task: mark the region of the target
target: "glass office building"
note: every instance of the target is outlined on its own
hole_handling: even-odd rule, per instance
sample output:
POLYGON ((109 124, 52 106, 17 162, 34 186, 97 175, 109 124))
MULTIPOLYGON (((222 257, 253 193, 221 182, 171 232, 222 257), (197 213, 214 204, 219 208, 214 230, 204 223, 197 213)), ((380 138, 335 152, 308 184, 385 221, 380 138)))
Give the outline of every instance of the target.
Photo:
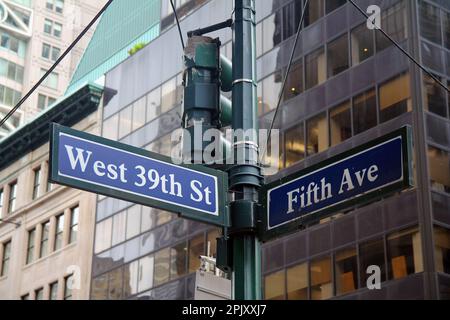
MULTIPOLYGON (((263 295, 267 299, 450 299, 450 97, 433 79, 419 69, 378 31, 367 28, 365 18, 345 0, 312 0, 305 16, 304 25, 275 125, 281 131, 280 172, 265 179, 269 182, 320 162, 406 125, 413 127, 414 187, 367 204, 348 208, 290 235, 265 243, 262 248, 263 295), (372 265, 380 266, 381 290, 369 290, 366 285, 369 275, 366 269, 372 265)), ((207 243, 215 255, 215 239, 220 232, 217 228, 179 218, 171 213, 98 196, 91 291, 91 299, 193 299, 195 272, 199 265, 198 255, 206 253, 207 243)), ((161 1, 160 35, 143 49, 127 59, 106 74, 102 136, 170 156, 180 146, 169 137, 181 125, 182 81, 182 51, 178 33, 167 1, 161 1)), ((450 88, 450 3, 438 0, 359 0, 362 9, 374 4, 381 6, 381 27, 446 85, 450 88)), ((270 127, 303 6, 302 0, 257 0, 257 52, 258 108, 261 129, 270 127)), ((232 13, 232 0, 191 1, 177 2, 182 17, 181 26, 184 32, 228 19, 232 13)), ((224 54, 231 58, 231 30, 223 30, 212 35, 221 38, 224 54)))

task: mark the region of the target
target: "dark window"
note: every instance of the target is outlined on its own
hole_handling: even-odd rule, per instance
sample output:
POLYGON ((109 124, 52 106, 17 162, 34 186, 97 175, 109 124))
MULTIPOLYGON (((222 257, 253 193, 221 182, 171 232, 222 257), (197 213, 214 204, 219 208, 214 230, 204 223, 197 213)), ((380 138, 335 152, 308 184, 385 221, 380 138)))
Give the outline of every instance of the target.
POLYGON ((379 93, 380 97, 380 121, 385 122, 395 118, 406 112, 412 111, 412 105, 410 91, 410 83, 409 74, 403 74, 393 79, 382 85, 381 85, 379 93))
POLYGON ((326 257, 311 261, 310 266, 311 292, 311 300, 323 300, 331 298, 333 294, 332 272, 331 259, 330 257, 326 257))
MULTIPOLYGON (((428 75, 424 73, 424 90, 425 108, 431 112, 443 117, 447 117, 446 93, 442 87, 432 78, 428 75)), ((438 76, 437 79, 441 80, 438 76)))
POLYGON ((309 281, 308 272, 308 263, 304 263, 287 269, 287 296, 288 300, 308 300, 308 285, 309 281))
POLYGON ((10 261, 11 251, 11 241, 10 241, 3 243, 3 252, 1 264, 1 269, 0 276, 2 277, 7 275, 9 270, 10 261))
POLYGON ((285 161, 285 167, 288 167, 299 161, 303 160, 305 156, 305 146, 304 131, 304 127, 303 123, 299 123, 296 127, 292 128, 285 132, 285 152, 286 156, 285 161))
POLYGON ((357 256, 356 249, 352 248, 350 249, 342 250, 337 252, 335 258, 335 271, 336 293, 338 295, 346 294, 355 291, 358 287, 358 271, 357 256))
POLYGON ((435 254, 436 268, 438 272, 447 273, 445 274, 450 274, 450 230, 440 227, 434 227, 434 232, 435 254))
POLYGON ((47 44, 44 43, 42 49, 42 57, 46 59, 49 59, 50 57, 51 46, 47 44))
POLYGON ((312 24, 321 18, 324 14, 324 0, 313 0, 315 1, 310 1, 307 10, 305 14, 305 21, 304 26, 308 26, 312 24))
POLYGON ((417 229, 394 233, 396 234, 388 235, 387 244, 387 248, 389 267, 389 279, 399 279, 415 273, 422 272, 423 270, 423 263, 421 241, 420 234, 417 229))
POLYGON ((50 294, 49 295, 50 300, 57 300, 58 294, 58 282, 55 282, 50 284, 49 289, 50 294))
POLYGON ((351 105, 349 101, 348 101, 336 107, 335 107, 330 110, 330 130, 331 146, 334 146, 352 137, 351 112, 351 105))
POLYGON ((35 290, 35 300, 43 300, 44 298, 44 288, 40 288, 35 290))
POLYGON ((325 57, 324 50, 325 49, 321 48, 310 54, 305 57, 305 66, 306 80, 305 84, 307 90, 313 87, 326 81, 326 62, 325 57))
POLYGON ((264 298, 267 300, 283 300, 285 293, 285 272, 284 270, 265 276, 264 283, 264 298))
POLYGON ((16 208, 17 194, 17 181, 10 184, 9 185, 9 196, 8 209, 8 213, 12 213, 16 208))
POLYGON ((326 0, 326 12, 327 14, 346 4, 347 0, 326 0))
POLYGON ((177 278, 186 274, 187 268, 187 244, 188 243, 184 242, 171 248, 170 257, 170 278, 173 279, 177 278))
POLYGON ((365 23, 352 30, 351 34, 352 56, 352 65, 356 65, 366 60, 374 55, 374 31, 369 29, 365 23))
POLYGON ((42 224, 42 232, 40 244, 40 251, 39 258, 41 258, 48 254, 48 249, 49 238, 50 226, 50 221, 47 222, 42 224))
POLYGON ((205 254, 204 243, 204 235, 202 234, 198 236, 197 236, 189 241, 189 273, 194 272, 195 272, 199 269, 200 265, 200 255, 204 255, 205 254))
POLYGON ((169 248, 161 250, 155 253, 154 280, 154 285, 156 286, 160 285, 169 281, 170 275, 170 250, 169 248))
POLYGON ((323 113, 313 118, 306 121, 306 125, 307 131, 306 130, 307 138, 307 152, 308 156, 318 153, 322 152, 328 148, 328 128, 326 115, 327 114, 323 113))
POLYGON ((35 168, 34 173, 33 191, 32 198, 33 200, 37 198, 39 196, 40 190, 41 169, 40 167, 36 169, 35 168))
POLYGON ((2 189, 0 189, 0 218, 2 217, 2 213, 4 201, 4 190, 2 189))
POLYGON ((348 38, 346 33, 345 35, 329 43, 327 48, 328 70, 328 78, 339 74, 349 68, 349 64, 348 57, 349 59, 348 48, 348 38))
POLYGON ((72 296, 73 292, 72 293, 73 285, 73 275, 70 275, 64 278, 64 300, 72 300, 72 296))
POLYGON ((450 13, 446 12, 443 12, 443 18, 444 36, 444 46, 448 49, 450 50, 450 13))
POLYGON ((31 229, 33 230, 28 231, 27 253, 26 260, 26 264, 28 264, 32 262, 34 258, 35 240, 36 229, 31 229))
POLYGON ((74 243, 77 239, 78 234, 79 214, 79 208, 78 206, 71 209, 70 229, 69 230, 69 244, 74 243))
POLYGON ((55 251, 61 249, 63 245, 63 241, 64 221, 64 214, 60 214, 60 215, 56 217, 56 225, 55 236, 54 249, 55 251))
POLYGON ((297 96, 303 92, 303 64, 301 60, 294 63, 291 68, 287 79, 283 95, 285 101, 297 96))
POLYGON ((381 281, 385 281, 386 277, 386 269, 385 262, 384 245, 383 240, 375 240, 364 243, 359 246, 360 267, 360 271, 361 287, 366 287, 368 278, 373 274, 367 273, 369 266, 379 266, 381 273, 381 281))
POLYGON ((372 89, 360 95, 355 97, 353 103, 353 110, 354 132, 356 135, 367 130, 377 125, 377 118, 376 97, 375 90, 372 89))
POLYGON ((432 189, 438 191, 443 192, 450 193, 450 154, 443 150, 430 146, 428 148, 428 156, 429 168, 431 184, 432 189))
POLYGON ((291 2, 291 3, 283 7, 283 35, 283 39, 287 39, 292 36, 296 32, 295 17, 295 9, 294 2, 291 2))
POLYGON ((440 44, 442 43, 441 30, 441 25, 440 12, 438 8, 424 1, 419 1, 420 9, 420 24, 421 36, 433 42, 440 44))
MULTIPOLYGON (((407 23, 406 14, 405 3, 406 2, 402 1, 393 6, 382 11, 381 18, 381 26, 384 31, 391 37, 396 41, 400 43, 407 38, 407 23)), ((380 31, 376 31, 377 50, 380 51, 385 49, 393 45, 391 41, 383 35, 380 31)))

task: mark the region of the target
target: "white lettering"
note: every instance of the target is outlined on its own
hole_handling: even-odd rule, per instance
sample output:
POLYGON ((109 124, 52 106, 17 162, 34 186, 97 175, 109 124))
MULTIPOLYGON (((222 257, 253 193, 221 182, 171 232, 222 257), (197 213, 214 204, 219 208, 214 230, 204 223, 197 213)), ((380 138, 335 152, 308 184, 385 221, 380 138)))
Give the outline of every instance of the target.
POLYGON ((340 194, 344 193, 344 186, 347 186, 347 190, 345 191, 350 191, 354 189, 354 187, 349 169, 345 169, 343 176, 339 193, 340 194))
POLYGON ((375 182, 378 178, 378 170, 379 170, 377 166, 375 165, 374 165, 370 167, 368 171, 368 180, 371 182, 375 182))
POLYGON ((191 188, 197 197, 193 196, 195 195, 191 193, 190 196, 191 200, 195 201, 196 202, 201 202, 203 199, 203 195, 200 189, 198 189, 202 187, 202 183, 196 180, 192 180, 190 186, 191 184, 191 188))
POLYGON ((87 154, 87 158, 84 157, 84 154, 85 150, 76 147, 77 155, 75 159, 73 152, 73 147, 71 146, 65 145, 67 153, 68 153, 69 160, 71 164, 72 170, 76 170, 75 169, 79 161, 82 172, 85 172, 87 164, 88 164, 90 157, 93 153, 90 151, 86 151, 87 154))
POLYGON ((296 189, 287 193, 288 197, 288 209, 287 214, 293 213, 294 211, 293 207, 293 203, 297 203, 297 196, 293 197, 294 193, 300 193, 300 190, 298 189, 296 189))
POLYGON ((97 176, 103 177, 105 174, 104 170, 105 170, 106 167, 104 163, 100 161, 96 161, 94 164, 93 168, 94 172, 97 176))

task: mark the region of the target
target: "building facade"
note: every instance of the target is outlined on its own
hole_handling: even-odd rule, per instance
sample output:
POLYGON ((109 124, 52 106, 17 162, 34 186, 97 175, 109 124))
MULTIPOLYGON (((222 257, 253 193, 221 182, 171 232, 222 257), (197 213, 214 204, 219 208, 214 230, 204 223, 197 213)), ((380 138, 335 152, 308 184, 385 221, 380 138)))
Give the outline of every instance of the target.
MULTIPOLYGON (((281 130, 280 173, 265 179, 269 182, 343 152, 407 125, 412 126, 414 139, 414 187, 385 197, 372 203, 353 207, 310 225, 298 232, 264 244, 262 249, 263 291, 265 299, 449 299, 450 199, 449 151, 450 147, 449 96, 378 31, 367 28, 365 18, 345 0, 311 0, 306 17, 275 127, 281 130), (366 288, 367 266, 377 265, 381 272, 381 291, 366 288)), ((208 242, 213 246, 215 237, 221 231, 202 224, 184 220, 169 213, 105 197, 98 197, 97 207, 91 293, 91 299, 192 299, 194 290, 193 273, 198 263, 197 256, 204 253, 208 242)), ((104 106, 102 136, 167 155, 179 146, 170 139, 170 134, 180 126, 182 95, 182 51, 177 30, 163 5, 161 12, 160 34, 142 50, 106 73, 105 86, 117 93, 104 106)), ((363 9, 373 4, 381 6, 382 28, 446 84, 450 86, 450 6, 444 1, 421 0, 413 1, 392 0, 388 1, 356 1, 363 9)), ((296 29, 300 19, 303 1, 257 1, 257 67, 260 128, 268 128, 272 120, 296 29)), ((192 6, 187 15, 180 20, 183 32, 229 19, 233 2, 215 0, 195 5, 196 1, 181 1, 192 6)), ((210 35, 221 39, 224 54, 231 58, 231 30, 223 30, 210 35)))
POLYGON ((88 299, 90 279, 94 225, 94 212, 96 195, 74 189, 48 183, 49 135, 49 123, 55 122, 99 135, 100 103, 102 88, 88 85, 49 108, 40 116, 4 139, 0 141, 0 230, 0 299, 15 300, 19 299, 50 300, 88 299))
MULTIPOLYGON (((83 0, 79 1, 65 0, 1 0, 0 5, 0 107, 0 116, 3 117, 39 80, 75 39, 92 19, 106 2, 105 0, 83 0)), ((93 29, 91 29, 50 75, 44 83, 23 105, 0 130, 0 138, 5 136, 23 123, 31 119, 37 114, 51 105, 59 98, 63 96, 80 59, 89 40, 93 33, 93 29)))

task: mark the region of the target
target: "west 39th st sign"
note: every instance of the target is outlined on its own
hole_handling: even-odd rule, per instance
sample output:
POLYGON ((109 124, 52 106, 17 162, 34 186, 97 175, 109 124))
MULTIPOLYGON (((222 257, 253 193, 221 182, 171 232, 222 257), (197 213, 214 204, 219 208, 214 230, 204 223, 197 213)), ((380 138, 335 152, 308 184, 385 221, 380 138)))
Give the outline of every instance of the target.
POLYGON ((171 163, 170 159, 161 155, 65 127, 53 123, 51 142, 50 181, 56 183, 92 192, 181 214, 184 217, 221 226, 229 226, 226 197, 228 191, 227 174, 204 166, 186 165, 181 166, 171 163))
POLYGON ((354 204, 360 204, 380 197, 390 192, 394 192, 411 186, 411 135, 409 127, 405 127, 392 133, 306 169, 280 180, 264 186, 261 191, 260 198, 264 208, 262 219, 263 227, 260 233, 262 239, 267 240, 297 229, 301 226, 320 219, 327 215, 334 214, 354 204))

